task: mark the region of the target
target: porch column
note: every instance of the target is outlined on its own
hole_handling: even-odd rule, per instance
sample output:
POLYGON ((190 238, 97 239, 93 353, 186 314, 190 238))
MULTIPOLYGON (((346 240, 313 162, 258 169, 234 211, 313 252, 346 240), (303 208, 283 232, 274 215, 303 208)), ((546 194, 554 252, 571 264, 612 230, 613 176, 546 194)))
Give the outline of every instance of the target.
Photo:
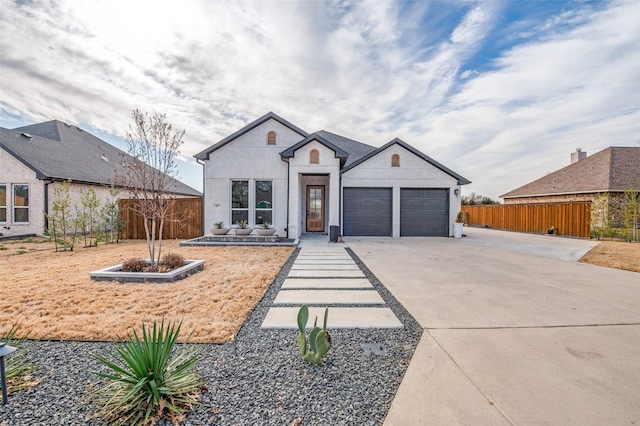
POLYGON ((295 239, 300 237, 300 206, 300 182, 301 176, 297 173, 290 170, 289 183, 289 190, 288 194, 289 206, 288 223, 287 225, 289 238, 295 239))
POLYGON ((328 222, 329 226, 334 225, 340 225, 340 190, 339 171, 334 171, 329 173, 329 209, 330 207, 329 216, 329 220, 328 222))

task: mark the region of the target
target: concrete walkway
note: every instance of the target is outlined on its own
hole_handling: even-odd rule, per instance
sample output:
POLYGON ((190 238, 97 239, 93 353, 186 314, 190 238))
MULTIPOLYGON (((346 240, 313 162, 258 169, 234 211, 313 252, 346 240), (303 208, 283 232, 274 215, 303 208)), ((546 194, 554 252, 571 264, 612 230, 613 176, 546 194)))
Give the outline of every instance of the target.
POLYGON ((465 228, 466 238, 459 240, 447 238, 344 238, 349 246, 376 276, 420 323, 425 330, 386 419, 385 425, 447 424, 484 425, 589 425, 640 424, 640 274, 575 262, 595 244, 588 241, 469 228, 465 228))
POLYGON ((402 324, 390 309, 345 249, 345 244, 329 244, 326 237, 313 235, 300 240, 301 249, 282 287, 277 295, 260 328, 297 328, 297 314, 301 305, 305 304, 309 306, 310 320, 306 327, 312 327, 315 316, 322 322, 325 307, 330 306, 327 328, 401 328, 402 324))

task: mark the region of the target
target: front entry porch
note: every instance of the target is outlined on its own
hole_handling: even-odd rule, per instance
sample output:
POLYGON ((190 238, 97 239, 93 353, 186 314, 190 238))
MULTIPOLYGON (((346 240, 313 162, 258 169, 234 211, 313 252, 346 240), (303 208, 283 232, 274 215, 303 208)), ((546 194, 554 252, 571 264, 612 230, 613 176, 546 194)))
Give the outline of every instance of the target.
POLYGON ((339 182, 337 173, 319 174, 300 174, 291 183, 295 183, 290 189, 290 197, 289 238, 300 238, 303 233, 327 235, 330 225, 339 225, 339 182))

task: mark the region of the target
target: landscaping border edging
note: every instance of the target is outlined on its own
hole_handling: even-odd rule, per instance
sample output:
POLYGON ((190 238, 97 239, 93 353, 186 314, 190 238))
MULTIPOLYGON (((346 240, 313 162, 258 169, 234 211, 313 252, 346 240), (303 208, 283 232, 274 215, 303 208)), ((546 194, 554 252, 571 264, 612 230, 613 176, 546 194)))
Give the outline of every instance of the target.
MULTIPOLYGON (((88 273, 93 281, 117 281, 122 283, 126 282, 135 283, 159 283, 174 282, 185 278, 204 269, 205 260, 185 260, 185 265, 181 267, 168 272, 120 272, 122 264, 112 266, 99 270, 88 273)), ((149 262, 148 258, 146 261, 149 262)))

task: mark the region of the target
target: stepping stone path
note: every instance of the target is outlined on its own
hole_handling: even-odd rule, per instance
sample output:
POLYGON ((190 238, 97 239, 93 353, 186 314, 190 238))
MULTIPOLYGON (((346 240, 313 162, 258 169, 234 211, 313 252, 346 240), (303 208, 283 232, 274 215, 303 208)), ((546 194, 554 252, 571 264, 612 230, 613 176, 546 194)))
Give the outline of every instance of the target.
POLYGON ((343 247, 302 247, 290 271, 263 322, 260 328, 274 328, 297 329, 297 316, 300 306, 306 303, 309 307, 309 319, 308 328, 312 327, 316 315, 320 324, 323 320, 325 307, 329 305, 328 328, 400 328, 404 327, 351 257, 343 247))

